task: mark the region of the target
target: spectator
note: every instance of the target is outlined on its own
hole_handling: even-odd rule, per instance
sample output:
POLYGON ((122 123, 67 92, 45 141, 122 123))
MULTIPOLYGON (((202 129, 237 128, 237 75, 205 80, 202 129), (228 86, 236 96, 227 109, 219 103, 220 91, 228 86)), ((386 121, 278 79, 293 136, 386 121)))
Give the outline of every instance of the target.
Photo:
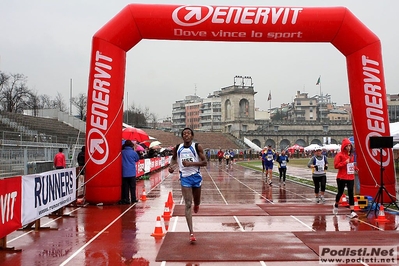
POLYGON ((134 149, 134 146, 131 140, 126 140, 122 148, 122 195, 122 199, 117 203, 122 204, 127 204, 134 203, 138 202, 136 195, 136 162, 139 161, 139 157, 137 153, 134 149), (128 197, 130 193, 130 198, 128 197))
POLYGON ((77 160, 79 168, 79 172, 84 175, 85 158, 85 146, 82 146, 81 150, 78 154, 77 156, 77 160))
POLYGON ((62 169, 66 168, 66 162, 65 155, 63 153, 63 148, 59 148, 59 152, 55 155, 54 160, 54 165, 55 169, 62 169))

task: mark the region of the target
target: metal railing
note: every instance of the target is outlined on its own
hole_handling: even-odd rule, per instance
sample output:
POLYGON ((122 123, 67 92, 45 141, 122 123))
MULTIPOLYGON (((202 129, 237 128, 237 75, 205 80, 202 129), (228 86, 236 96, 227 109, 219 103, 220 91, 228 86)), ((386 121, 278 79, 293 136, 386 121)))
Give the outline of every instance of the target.
POLYGON ((59 148, 63 148, 66 155, 67 165, 71 165, 73 158, 69 159, 67 155, 69 152, 69 148, 67 144, 57 143, 38 142, 28 141, 21 141, 1 139, 0 142, 0 178, 37 173, 42 167, 46 171, 51 170, 53 159, 59 148), (51 167, 51 169, 47 169, 51 167))

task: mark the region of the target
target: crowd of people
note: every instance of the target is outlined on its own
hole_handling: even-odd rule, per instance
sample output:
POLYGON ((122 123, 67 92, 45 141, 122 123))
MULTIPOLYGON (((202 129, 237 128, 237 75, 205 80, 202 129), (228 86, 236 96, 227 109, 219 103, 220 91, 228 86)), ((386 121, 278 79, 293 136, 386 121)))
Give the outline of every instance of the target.
POLYGON ((134 142, 135 147, 135 151, 138 153, 140 159, 154 158, 159 157, 163 157, 172 155, 172 149, 168 147, 169 148, 161 148, 163 149, 158 148, 148 147, 146 144, 134 142))
MULTIPOLYGON (((358 217, 358 216, 354 210, 354 183, 355 175, 359 170, 356 165, 353 147, 349 139, 345 138, 342 142, 341 151, 335 154, 332 158, 334 162, 334 168, 338 170, 336 178, 338 193, 336 194, 335 201, 333 205, 333 214, 338 215, 338 206, 346 186, 348 194, 350 210, 349 217, 352 219, 358 217)), ((314 149, 307 165, 307 167, 311 169, 311 173, 314 186, 315 199, 315 203, 325 203, 325 199, 324 195, 326 188, 327 179, 326 172, 329 166, 327 153, 320 145, 314 149)), ((279 183, 285 185, 287 166, 290 156, 289 157, 283 149, 280 153, 272 149, 271 145, 267 146, 259 154, 262 164, 262 172, 265 173, 265 182, 272 186, 272 172, 275 161, 277 164, 279 175, 279 183), (284 183, 280 183, 282 179, 284 183)))
POLYGON ((234 162, 235 158, 235 152, 231 149, 227 149, 223 151, 220 147, 218 153, 217 151, 217 156, 220 167, 223 163, 223 159, 225 162, 225 164, 227 168, 231 166, 234 162))

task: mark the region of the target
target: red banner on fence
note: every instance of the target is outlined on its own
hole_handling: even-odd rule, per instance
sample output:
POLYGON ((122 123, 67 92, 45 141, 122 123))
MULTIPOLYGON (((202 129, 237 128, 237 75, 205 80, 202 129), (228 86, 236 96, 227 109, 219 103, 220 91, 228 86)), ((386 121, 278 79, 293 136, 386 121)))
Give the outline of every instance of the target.
POLYGON ((0 179, 0 214, 1 218, 0 225, 0 238, 4 237, 8 234, 22 227, 21 218, 22 199, 22 195, 21 191, 22 185, 21 176, 16 177, 12 177, 3 179, 0 179))

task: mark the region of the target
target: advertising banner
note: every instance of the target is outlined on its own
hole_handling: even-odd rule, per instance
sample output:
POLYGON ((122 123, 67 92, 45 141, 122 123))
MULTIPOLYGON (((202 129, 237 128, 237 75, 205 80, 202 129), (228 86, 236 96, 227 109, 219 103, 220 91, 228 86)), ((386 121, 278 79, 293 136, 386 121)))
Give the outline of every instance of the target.
POLYGON ((139 177, 144 175, 145 173, 145 163, 144 159, 139 160, 136 164, 136 177, 139 177))
POLYGON ((149 173, 151 170, 151 163, 152 165, 151 160, 153 159, 147 158, 145 159, 144 160, 144 171, 145 173, 149 173))
POLYGON ((21 176, 16 177, 12 177, 3 179, 0 179, 0 214, 1 218, 0 225, 0 238, 2 238, 8 234, 22 227, 21 218, 22 192, 21 176))
MULTIPOLYGON (((360 186, 362 194, 374 195, 378 188, 379 167, 374 167, 378 162, 378 151, 374 151, 368 147, 369 138, 373 136, 391 136, 385 121, 389 121, 387 109, 386 88, 384 78, 381 43, 378 37, 352 13, 346 7, 293 7, 182 5, 131 4, 123 9, 93 36, 88 90, 86 131, 89 162, 86 169, 88 179, 102 173, 87 185, 86 200, 94 202, 116 202, 120 196, 120 179, 108 178, 115 175, 119 177, 122 163, 118 157, 122 132, 121 128, 123 117, 120 107, 123 103, 126 62, 126 53, 142 40, 218 41, 227 42, 279 42, 318 43, 325 42, 330 43, 346 57, 351 104, 353 112, 353 127, 359 166, 361 170, 360 186)), ((390 177, 384 182, 389 193, 395 195, 396 183, 394 176, 394 166, 391 151, 383 150, 383 163, 386 170, 385 175, 390 177)), ((146 158, 145 165, 145 173, 150 172, 148 162, 146 158)))
POLYGON ((22 212, 22 224, 25 225, 51 213, 73 202, 76 198, 76 168, 67 168, 65 169, 60 169, 37 174, 28 175, 22 177, 23 203, 24 201, 22 212))

